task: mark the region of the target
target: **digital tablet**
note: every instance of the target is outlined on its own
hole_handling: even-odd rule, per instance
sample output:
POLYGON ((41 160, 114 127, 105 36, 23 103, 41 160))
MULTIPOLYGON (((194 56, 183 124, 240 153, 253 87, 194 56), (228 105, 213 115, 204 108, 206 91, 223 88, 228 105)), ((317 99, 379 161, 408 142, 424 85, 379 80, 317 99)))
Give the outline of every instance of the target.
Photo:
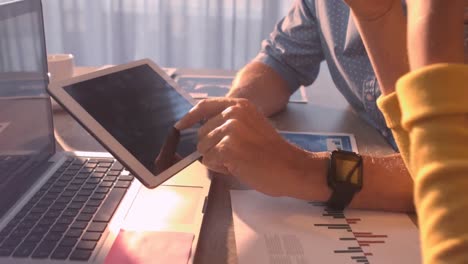
POLYGON ((194 100, 174 82, 162 69, 149 59, 146 59, 104 69, 94 72, 51 84, 48 88, 49 93, 62 106, 92 135, 117 159, 145 185, 149 188, 153 188, 159 185, 196 160, 200 158, 200 154, 196 151, 197 137, 197 127, 179 132, 172 126, 191 109, 194 104, 194 100))

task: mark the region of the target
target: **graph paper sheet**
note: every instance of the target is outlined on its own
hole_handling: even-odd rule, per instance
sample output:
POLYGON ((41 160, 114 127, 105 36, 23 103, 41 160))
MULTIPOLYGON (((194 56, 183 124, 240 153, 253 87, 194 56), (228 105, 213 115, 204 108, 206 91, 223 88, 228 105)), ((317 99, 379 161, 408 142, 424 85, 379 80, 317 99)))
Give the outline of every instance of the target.
POLYGON ((301 264, 324 263, 400 263, 421 263, 418 231, 416 227, 406 214, 400 214, 357 210, 335 211, 327 210, 322 203, 308 202, 290 198, 276 198, 267 196, 255 191, 240 191, 232 190, 231 195, 235 236, 238 260, 239 264, 255 263, 260 264, 301 264))

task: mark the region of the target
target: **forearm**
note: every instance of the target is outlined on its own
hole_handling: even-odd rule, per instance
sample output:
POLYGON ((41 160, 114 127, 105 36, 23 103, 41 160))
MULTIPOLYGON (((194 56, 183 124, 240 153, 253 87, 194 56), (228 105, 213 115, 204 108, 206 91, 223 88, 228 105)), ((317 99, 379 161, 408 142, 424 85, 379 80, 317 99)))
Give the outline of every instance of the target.
POLYGON ((290 94, 286 81, 270 67, 260 62, 251 62, 242 69, 237 75, 234 81, 231 89, 227 96, 229 97, 242 98, 248 99, 256 105, 266 117, 272 115, 284 109, 289 100, 290 94))
MULTIPOLYGON (((363 177, 364 181, 362 190, 355 195, 349 208, 353 208, 405 212, 414 212, 413 199, 413 182, 400 156, 396 154, 392 155, 379 157, 363 156, 363 177)), ((309 164, 305 165, 305 169, 300 177, 295 189, 290 191, 290 196, 304 200, 313 200, 326 201, 330 197, 331 191, 327 184, 326 176, 328 171, 329 153, 321 152, 319 153, 309 153, 309 164)))
POLYGON ((396 82, 400 77, 409 71, 409 66, 406 48, 406 21, 400 1, 393 1, 392 5, 388 11, 380 17, 372 18, 362 17, 357 14, 353 14, 373 67, 381 88, 382 94, 386 95, 394 91, 396 82))
POLYGON ((463 25, 465 5, 465 0, 451 0, 449 5, 446 0, 413 0, 408 2, 409 19, 408 28, 408 32, 409 36, 419 36, 408 39, 408 49, 412 54, 410 63, 413 71, 427 65, 439 63, 464 63, 464 29, 463 25))
POLYGON ((389 211, 410 212, 414 212, 413 197, 413 181, 399 153, 391 155, 376 157, 365 155, 363 157, 363 187, 361 191, 355 195, 350 207, 355 208, 372 209, 389 211))

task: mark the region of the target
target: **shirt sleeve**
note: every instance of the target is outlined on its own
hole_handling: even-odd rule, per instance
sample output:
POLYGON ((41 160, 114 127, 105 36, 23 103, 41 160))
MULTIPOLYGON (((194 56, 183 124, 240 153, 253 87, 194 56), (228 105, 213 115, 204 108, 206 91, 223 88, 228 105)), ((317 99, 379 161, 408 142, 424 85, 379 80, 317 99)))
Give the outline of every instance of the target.
POLYGON ((410 165, 415 181, 415 202, 418 215, 424 263, 465 263, 468 258, 468 197, 467 193, 468 183, 468 65, 458 65, 438 64, 415 71, 401 78, 397 84, 397 93, 401 108, 401 119, 402 125, 409 135, 411 161, 410 165))
POLYGON ((286 16, 276 24, 274 31, 270 34, 269 38, 263 41, 261 51, 254 60, 264 63, 274 69, 287 83, 292 93, 301 85, 310 85, 316 78, 320 68, 320 64, 324 58, 321 45, 319 27, 315 15, 315 9, 313 1, 296 0, 286 16))

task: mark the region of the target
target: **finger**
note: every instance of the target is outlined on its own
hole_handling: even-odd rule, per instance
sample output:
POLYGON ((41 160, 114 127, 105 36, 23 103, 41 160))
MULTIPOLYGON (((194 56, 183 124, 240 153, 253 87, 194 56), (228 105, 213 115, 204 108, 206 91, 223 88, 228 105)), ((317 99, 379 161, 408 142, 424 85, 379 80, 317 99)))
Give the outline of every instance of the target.
POLYGON ((223 125, 225 121, 224 117, 220 114, 208 120, 204 125, 199 128, 198 132, 198 136, 199 142, 211 132, 217 128, 223 125))
POLYGON ((203 159, 202 162, 203 165, 211 171, 222 174, 227 175, 229 175, 230 174, 226 167, 219 165, 211 164, 205 161, 205 159, 203 159))
POLYGON ((230 106, 236 104, 237 99, 225 98, 215 98, 211 99, 206 99, 201 101, 196 105, 181 119, 174 125, 177 129, 182 130, 189 128, 196 124, 205 119, 209 119, 219 114, 225 109, 230 106))
POLYGON ((210 132, 205 136, 199 139, 198 146, 197 144, 197 149, 202 155, 210 151, 214 147, 218 145, 224 138, 233 137, 236 131, 238 130, 240 125, 238 120, 230 119, 221 125, 210 132))
POLYGON ((236 106, 231 106, 222 111, 221 113, 210 119, 198 130, 198 138, 201 139, 216 128, 221 126, 229 120, 234 119, 242 122, 246 122, 248 118, 249 117, 242 113, 243 111, 241 106, 235 105, 236 106))
POLYGON ((213 171, 227 175, 230 173, 224 165, 223 159, 221 155, 219 153, 218 149, 214 148, 212 148, 203 156, 202 163, 209 169, 213 171))

